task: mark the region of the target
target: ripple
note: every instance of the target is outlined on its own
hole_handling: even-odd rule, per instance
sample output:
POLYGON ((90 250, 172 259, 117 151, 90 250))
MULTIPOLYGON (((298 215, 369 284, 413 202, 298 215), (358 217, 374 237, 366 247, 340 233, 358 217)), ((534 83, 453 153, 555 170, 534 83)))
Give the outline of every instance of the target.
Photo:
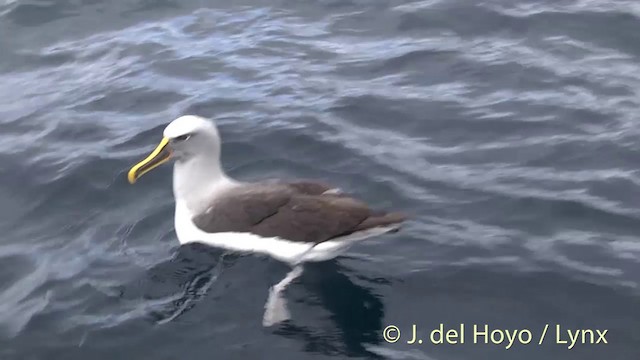
POLYGON ((70 6, 69 2, 49 1, 40 1, 36 3, 19 3, 6 13, 3 15, 10 20, 15 22, 22 26, 37 26, 45 23, 62 19, 66 17, 77 15, 78 11, 70 6))
MULTIPOLYGON (((41 267, 29 266, 30 270, 25 273, 16 281, 5 287, 0 295, 0 299, 3 303, 0 307, 0 323, 6 336, 11 337, 18 335, 34 315, 42 311, 46 307, 49 302, 49 296, 31 296, 36 288, 44 283, 47 278, 46 271, 41 267)), ((20 259, 24 267, 24 260, 20 259)))
POLYGON ((163 103, 178 102, 186 97, 178 92, 164 91, 160 91, 149 89, 139 89, 124 89, 120 91, 112 90, 109 94, 101 96, 77 107, 78 110, 88 112, 98 112, 100 111, 126 113, 149 113, 158 111, 164 107, 163 103))

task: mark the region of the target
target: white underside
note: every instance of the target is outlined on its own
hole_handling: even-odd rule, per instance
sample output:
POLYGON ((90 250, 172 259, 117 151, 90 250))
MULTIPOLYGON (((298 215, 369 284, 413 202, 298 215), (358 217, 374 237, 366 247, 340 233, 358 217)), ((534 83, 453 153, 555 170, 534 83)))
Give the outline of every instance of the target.
POLYGON ((290 264, 297 264, 303 262, 312 262, 329 260, 343 253, 356 242, 367 238, 385 233, 395 229, 395 226, 385 227, 380 227, 362 231, 321 243, 316 245, 291 241, 276 237, 268 238, 249 233, 231 232, 207 233, 197 228, 191 220, 192 216, 187 208, 176 202, 175 227, 178 239, 181 244, 196 242, 236 252, 247 252, 264 254, 290 264))

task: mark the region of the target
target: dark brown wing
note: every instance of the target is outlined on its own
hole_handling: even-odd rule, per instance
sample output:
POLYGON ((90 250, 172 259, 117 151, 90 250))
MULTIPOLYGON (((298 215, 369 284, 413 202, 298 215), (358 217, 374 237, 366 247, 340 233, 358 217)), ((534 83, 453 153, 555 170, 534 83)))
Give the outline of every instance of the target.
POLYGON ((328 191, 334 189, 330 185, 322 183, 311 181, 301 180, 299 181, 283 183, 282 184, 290 187, 296 191, 303 194, 312 195, 320 195, 328 191))
POLYGON ((361 230, 400 223, 405 219, 401 214, 375 213, 363 202, 344 196, 321 195, 326 189, 320 192, 320 187, 314 188, 306 186, 299 189, 288 184, 263 186, 249 185, 235 189, 230 193, 216 199, 214 205, 206 212, 193 218, 195 225, 205 232, 248 232, 267 237, 278 237, 292 241, 318 243, 361 230))
POLYGON ((311 195, 320 195, 328 192, 336 194, 335 190, 337 190, 336 188, 328 184, 312 180, 306 180, 302 179, 293 181, 283 181, 279 179, 275 179, 259 183, 262 186, 281 186, 288 187, 291 191, 304 194, 311 195))

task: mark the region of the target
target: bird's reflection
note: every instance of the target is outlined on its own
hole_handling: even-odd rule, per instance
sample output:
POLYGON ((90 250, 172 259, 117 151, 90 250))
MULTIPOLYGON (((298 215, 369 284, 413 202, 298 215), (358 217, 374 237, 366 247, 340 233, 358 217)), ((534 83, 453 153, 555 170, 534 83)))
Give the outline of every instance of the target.
MULTIPOLYGON (((368 287, 356 284, 348 275, 350 271, 335 260, 325 262, 304 264, 303 272, 285 292, 284 296, 292 307, 292 317, 270 329, 276 334, 302 341, 306 351, 330 354, 343 354, 349 356, 376 356, 366 350, 366 345, 380 343, 380 337, 384 310, 382 302, 368 287), (329 317, 310 320, 309 309, 319 306, 329 313, 329 317)), ((154 321, 160 324, 171 322, 195 307, 220 276, 224 276, 224 270, 232 266, 239 257, 201 244, 188 244, 178 248, 176 254, 169 260, 149 270, 146 275, 156 284, 163 283, 173 289, 174 295, 169 297, 160 309, 156 308, 151 314, 154 321), (176 295, 176 284, 180 289, 176 295)), ((360 276, 356 282, 370 282, 372 287, 380 281, 364 279, 360 276)), ((147 293, 144 297, 158 298, 147 293)))
POLYGON ((292 338, 303 340, 307 351, 329 354, 340 354, 351 356, 374 355, 366 350, 365 345, 379 343, 384 311, 383 302, 368 288, 355 283, 345 274, 349 271, 336 260, 326 262, 305 264, 305 269, 299 280, 300 284, 317 302, 322 307, 330 313, 330 318, 337 331, 332 331, 324 327, 324 332, 319 331, 312 325, 302 325, 296 318, 295 311, 292 319, 284 323, 277 329, 276 333, 292 338))
POLYGON ((225 266, 231 266, 235 258, 218 249, 197 243, 180 246, 170 260, 159 264, 148 270, 147 277, 153 284, 147 288, 143 297, 147 299, 152 299, 161 296, 168 300, 164 305, 150 312, 150 316, 156 323, 161 324, 169 322, 184 314, 195 306, 208 291, 221 274, 225 266), (152 294, 153 289, 161 289, 159 294, 152 294))

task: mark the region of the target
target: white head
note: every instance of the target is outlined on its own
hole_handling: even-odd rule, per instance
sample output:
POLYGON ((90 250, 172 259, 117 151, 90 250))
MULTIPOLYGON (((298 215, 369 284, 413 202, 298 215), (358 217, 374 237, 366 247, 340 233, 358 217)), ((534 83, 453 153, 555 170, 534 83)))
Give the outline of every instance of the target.
POLYGON ((196 162, 209 168, 220 168, 220 138, 217 127, 210 121, 196 115, 186 115, 173 120, 164 130, 162 139, 156 148, 143 160, 132 167, 128 174, 129 182, 133 184, 143 175, 170 160, 177 160, 177 165, 196 162))
POLYGON ((149 156, 132 167, 128 174, 128 181, 133 184, 141 176, 169 160, 175 160, 173 182, 174 196, 176 201, 184 204, 192 211, 203 210, 208 204, 207 199, 222 187, 235 185, 235 181, 227 177, 220 165, 220 159, 221 143, 217 128, 214 123, 201 117, 192 115, 185 115, 174 120, 164 129, 162 141, 149 156))
POLYGON ((204 156, 219 159, 221 143, 217 128, 213 122, 198 116, 192 115, 186 115, 173 120, 163 131, 164 138, 168 139, 168 143, 173 153, 172 157, 179 162, 188 161, 199 156, 204 156))

